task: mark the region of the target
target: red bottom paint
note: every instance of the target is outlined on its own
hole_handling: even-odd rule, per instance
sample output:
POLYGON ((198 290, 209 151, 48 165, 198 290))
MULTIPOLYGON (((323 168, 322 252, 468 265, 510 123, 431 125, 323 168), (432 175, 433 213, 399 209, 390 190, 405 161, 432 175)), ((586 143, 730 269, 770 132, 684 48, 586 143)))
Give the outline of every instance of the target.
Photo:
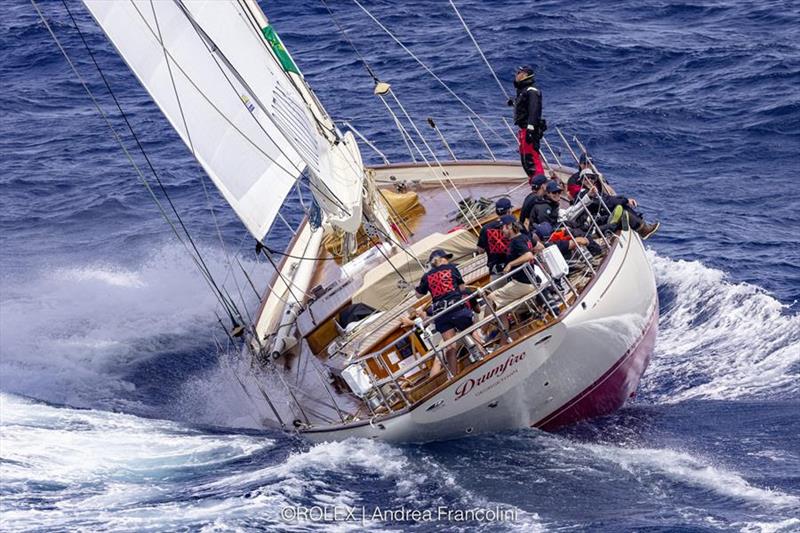
POLYGON ((532 426, 549 431, 581 420, 608 414, 620 408, 629 397, 633 397, 653 351, 658 329, 658 305, 637 342, 610 369, 591 385, 555 412, 532 426))

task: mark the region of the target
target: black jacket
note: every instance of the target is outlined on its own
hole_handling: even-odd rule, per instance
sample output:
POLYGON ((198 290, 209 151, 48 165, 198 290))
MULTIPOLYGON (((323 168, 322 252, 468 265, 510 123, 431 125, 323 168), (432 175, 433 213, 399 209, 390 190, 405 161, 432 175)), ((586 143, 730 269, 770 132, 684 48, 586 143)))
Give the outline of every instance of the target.
POLYGON ((537 87, 529 82, 517 85, 517 92, 514 104, 514 122, 520 129, 525 129, 530 125, 538 129, 542 116, 542 93, 537 87))
POLYGON ((534 204, 530 219, 532 224, 539 224, 545 222, 549 222, 554 228, 558 225, 559 211, 559 204, 545 199, 542 200, 544 201, 534 204))
POLYGON ((525 220, 531 220, 535 223, 536 222, 533 218, 533 210, 536 205, 542 203, 547 203, 547 201, 544 197, 536 195, 535 193, 530 193, 525 199, 520 211, 519 223, 525 227, 525 220))

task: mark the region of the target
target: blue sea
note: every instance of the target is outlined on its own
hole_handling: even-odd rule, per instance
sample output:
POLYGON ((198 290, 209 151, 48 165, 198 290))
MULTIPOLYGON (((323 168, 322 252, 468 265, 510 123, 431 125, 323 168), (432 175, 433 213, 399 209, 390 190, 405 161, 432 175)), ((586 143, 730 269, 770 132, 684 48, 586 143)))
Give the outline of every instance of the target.
MULTIPOLYGON (((551 433, 523 430, 436 444, 399 446, 364 440, 318 445, 260 426, 268 408, 244 394, 235 377, 244 373, 237 353, 218 350, 220 308, 182 246, 177 242, 29 2, 6 2, 0 24, 0 437, 0 528, 4 531, 221 531, 304 530, 617 531, 800 531, 800 82, 800 9, 795 1, 562 1, 524 2, 457 0, 457 5, 507 88, 517 65, 535 67, 548 121, 581 138, 615 188, 637 199, 648 218, 662 221, 662 229, 647 242, 658 282, 661 310, 657 347, 636 398, 615 414, 551 433), (400 520, 372 515, 379 510, 498 509, 514 514, 507 520, 400 520), (350 508, 367 515, 354 521, 287 521, 282 511, 316 506, 350 508)), ((237 256, 261 292, 271 271, 253 252, 253 242, 79 1, 67 2, 169 193, 215 275, 251 311, 258 299, 227 256, 237 256), (220 223, 224 249, 217 235, 210 209, 220 223)), ((394 162, 409 159, 405 146, 372 88, 372 81, 320 2, 263 2, 263 7, 328 111, 339 121, 350 121, 394 162)), ((511 137, 500 119, 510 116, 504 97, 446 1, 378 1, 364 4, 498 132, 482 131, 498 158, 516 158, 511 137)), ((429 115, 436 120, 459 158, 488 158, 465 109, 350 1, 330 0, 331 7, 363 55, 421 125, 429 115)), ((117 128, 124 127, 61 1, 41 1, 43 12, 117 128)), ((297 197, 284 206, 285 217, 296 222, 303 214, 297 197)), ((269 241, 279 247, 290 235, 277 225, 269 241)), ((380 163, 378 155, 362 145, 366 161, 380 163)), ((427 125, 425 131, 436 150, 442 148, 427 125)))

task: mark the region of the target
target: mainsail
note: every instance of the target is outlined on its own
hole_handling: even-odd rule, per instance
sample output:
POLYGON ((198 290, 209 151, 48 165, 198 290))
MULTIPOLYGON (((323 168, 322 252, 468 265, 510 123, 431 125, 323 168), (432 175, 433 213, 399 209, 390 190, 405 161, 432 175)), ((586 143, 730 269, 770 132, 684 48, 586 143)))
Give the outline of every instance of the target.
POLYGON ((361 220, 361 191, 363 168, 353 136, 342 137, 305 82, 292 59, 257 5, 251 0, 175 0, 169 1, 129 0, 125 1, 83 0, 90 12, 252 235, 259 240, 264 237, 296 180, 306 171, 316 199, 330 221, 351 232, 357 230, 361 220))

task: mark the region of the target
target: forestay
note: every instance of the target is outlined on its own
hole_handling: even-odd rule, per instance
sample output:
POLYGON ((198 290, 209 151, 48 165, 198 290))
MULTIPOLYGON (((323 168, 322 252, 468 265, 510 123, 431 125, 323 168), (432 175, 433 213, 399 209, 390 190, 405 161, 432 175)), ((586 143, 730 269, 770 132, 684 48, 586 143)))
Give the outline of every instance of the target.
POLYGON ((354 140, 343 150, 334 126, 307 86, 276 34, 254 2, 230 0, 161 1, 139 0, 117 1, 83 0, 93 16, 253 236, 262 240, 296 180, 306 169, 318 201, 333 222, 345 223, 360 215, 361 182, 363 173, 354 140), (344 167, 352 169, 339 177, 333 175, 343 164, 331 162, 331 153, 347 153, 344 167), (347 187, 337 186, 343 180, 347 187))

